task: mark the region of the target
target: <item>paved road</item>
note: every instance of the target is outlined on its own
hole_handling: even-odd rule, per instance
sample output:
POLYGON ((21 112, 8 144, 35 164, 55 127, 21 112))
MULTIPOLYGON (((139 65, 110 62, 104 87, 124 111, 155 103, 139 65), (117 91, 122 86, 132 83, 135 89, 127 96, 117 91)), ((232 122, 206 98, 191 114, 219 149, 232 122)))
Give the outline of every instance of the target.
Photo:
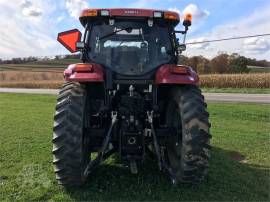
POLYGON ((36 94, 58 94, 58 91, 60 90, 54 89, 36 89, 20 88, 0 88, 0 94, 1 92, 12 93, 19 93, 36 94))
MULTIPOLYGON (((270 94, 248 94, 228 93, 204 93, 204 95, 206 99, 206 101, 215 102, 238 102, 251 103, 255 103, 270 104, 270 94)), ((58 90, 54 89, 31 89, 13 88, 0 88, 0 92, 19 93, 39 94, 58 94, 58 90)))
POLYGON ((207 101, 224 102, 235 102, 252 103, 259 103, 270 104, 270 94, 248 94, 230 93, 204 93, 204 95, 207 101))

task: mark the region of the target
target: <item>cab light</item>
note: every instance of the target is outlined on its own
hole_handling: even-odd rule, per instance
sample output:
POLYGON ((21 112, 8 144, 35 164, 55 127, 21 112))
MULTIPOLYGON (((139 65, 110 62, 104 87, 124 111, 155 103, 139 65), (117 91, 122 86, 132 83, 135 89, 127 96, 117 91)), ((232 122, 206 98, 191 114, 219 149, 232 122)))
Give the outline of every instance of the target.
POLYGON ((85 63, 78 63, 80 64, 76 64, 75 68, 72 70, 75 72, 93 72, 93 65, 85 63))
POLYGON ((162 18, 162 12, 156 12, 158 11, 154 12, 153 16, 156 18, 162 18))
POLYGON ((87 16, 97 16, 98 14, 97 10, 86 10, 84 15, 87 16))
POLYGON ((101 10, 100 13, 101 16, 109 16, 110 14, 108 10, 101 10))
POLYGON ((166 13, 164 13, 164 18, 170 20, 178 20, 177 14, 176 16, 174 13, 168 12, 166 13))
POLYGON ((181 66, 174 66, 170 68, 171 72, 171 73, 176 74, 180 74, 185 75, 189 74, 189 70, 185 67, 181 66))

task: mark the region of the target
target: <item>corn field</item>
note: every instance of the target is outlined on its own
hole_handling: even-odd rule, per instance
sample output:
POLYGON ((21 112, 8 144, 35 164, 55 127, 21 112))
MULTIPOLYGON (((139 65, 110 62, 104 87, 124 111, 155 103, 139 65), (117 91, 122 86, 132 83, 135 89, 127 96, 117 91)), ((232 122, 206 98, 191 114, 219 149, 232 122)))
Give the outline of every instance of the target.
POLYGON ((270 73, 255 73, 253 74, 217 74, 201 75, 200 78, 200 84, 202 87, 215 88, 270 88, 270 73))
MULTIPOLYGON (((57 72, 37 72, 15 71, 2 71, 0 74, 0 87, 23 88, 59 88, 63 82, 63 73, 57 72)), ((210 88, 270 88, 270 73, 255 73, 251 74, 218 74, 200 75, 200 86, 210 88)))
POLYGON ((48 81, 55 80, 62 81, 63 79, 63 73, 61 72, 47 72, 39 71, 41 72, 23 71, 0 71, 0 82, 16 82, 23 81, 23 82, 27 81, 27 82, 31 81, 35 82, 36 81, 48 81))

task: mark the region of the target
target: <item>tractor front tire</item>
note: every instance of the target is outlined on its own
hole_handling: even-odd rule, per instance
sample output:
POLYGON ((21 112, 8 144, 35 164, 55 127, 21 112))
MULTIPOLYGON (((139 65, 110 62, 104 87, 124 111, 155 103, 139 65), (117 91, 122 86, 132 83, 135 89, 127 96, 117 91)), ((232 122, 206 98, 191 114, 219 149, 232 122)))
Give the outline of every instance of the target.
POLYGON ((79 186, 83 184, 85 180, 83 173, 90 159, 84 144, 85 140, 83 123, 84 125, 84 111, 86 96, 86 91, 83 86, 77 83, 67 82, 61 88, 58 96, 56 108, 56 112, 54 117, 53 138, 52 143, 53 141, 53 158, 54 170, 58 183, 64 186, 64 187, 79 186))
POLYGON ((206 109, 207 106, 202 95, 200 90, 197 86, 187 85, 188 86, 174 87, 171 92, 167 108, 167 124, 175 128, 177 132, 177 136, 171 139, 166 148, 167 152, 167 159, 170 166, 176 174, 177 181, 190 184, 196 184, 202 181, 207 174, 208 167, 208 163, 210 156, 210 140, 211 136, 209 132, 210 124, 208 120, 209 115, 206 109))

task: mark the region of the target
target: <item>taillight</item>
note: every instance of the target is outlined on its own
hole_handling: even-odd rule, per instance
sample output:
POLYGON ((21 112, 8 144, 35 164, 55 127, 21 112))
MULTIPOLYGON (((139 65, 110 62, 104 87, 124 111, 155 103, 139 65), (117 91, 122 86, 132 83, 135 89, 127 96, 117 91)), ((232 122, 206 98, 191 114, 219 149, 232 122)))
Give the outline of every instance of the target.
POLYGON ((170 68, 171 73, 176 74, 180 74, 185 75, 189 74, 189 69, 185 66, 174 66, 170 68))
POLYGON ((92 64, 84 63, 79 63, 78 65, 77 63, 73 70, 75 72, 81 72, 79 73, 84 72, 93 72, 94 69, 92 64))

